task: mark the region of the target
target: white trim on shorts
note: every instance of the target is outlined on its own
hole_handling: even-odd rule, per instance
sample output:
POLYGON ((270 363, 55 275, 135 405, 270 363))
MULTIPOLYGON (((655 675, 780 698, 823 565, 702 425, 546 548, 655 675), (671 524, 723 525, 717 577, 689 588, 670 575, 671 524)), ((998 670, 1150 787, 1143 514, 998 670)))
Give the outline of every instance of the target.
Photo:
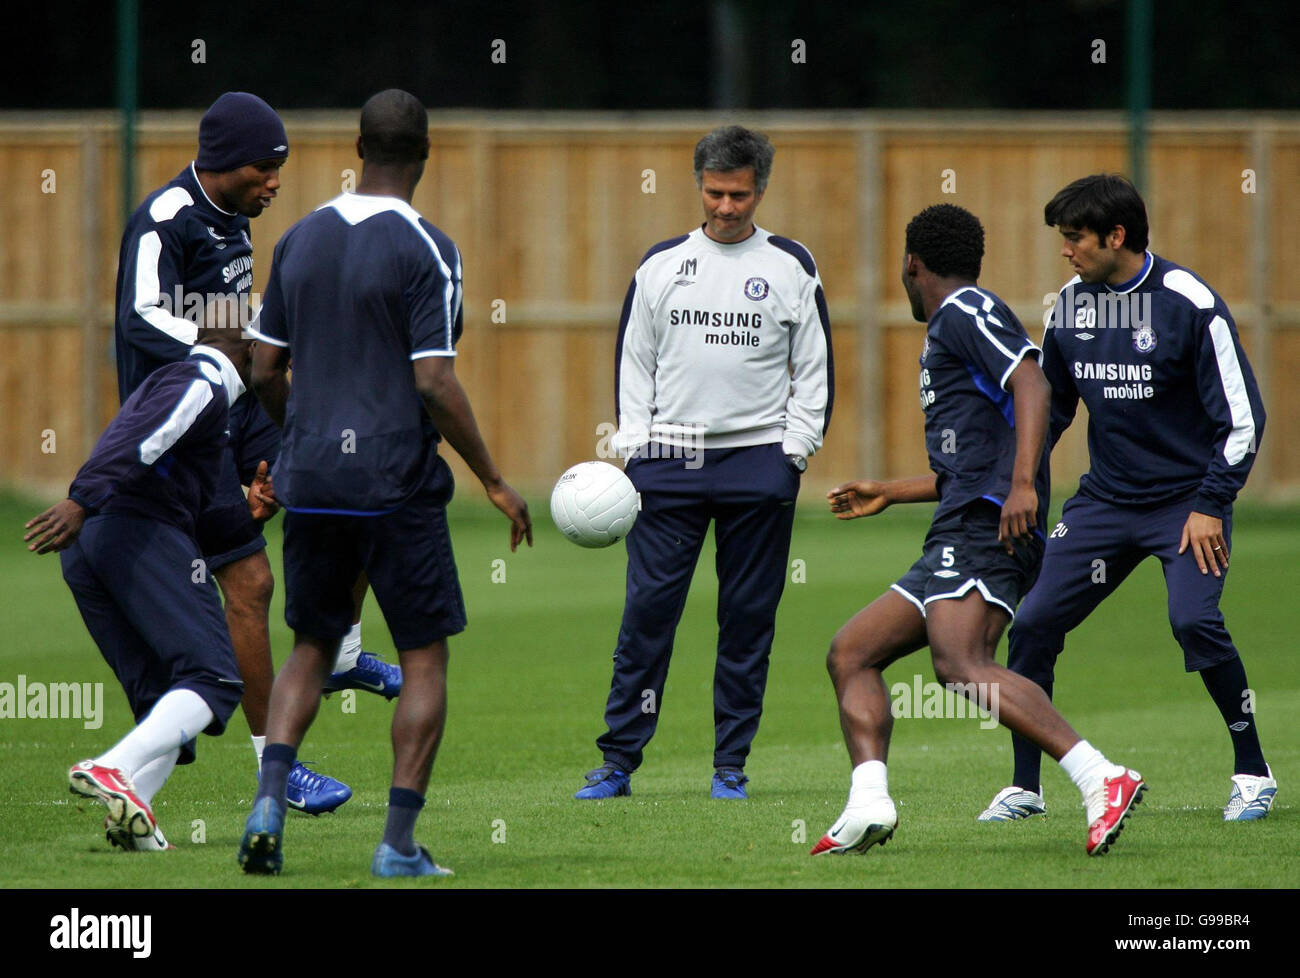
POLYGON ((1004 602, 992 595, 982 579, 972 577, 967 579, 957 590, 951 592, 929 596, 925 600, 925 604, 942 599, 956 599, 964 597, 972 587, 977 587, 986 602, 1001 607, 1008 612, 1013 621, 1015 616, 1015 611, 1004 602))
POLYGON ((900 594, 916 607, 924 619, 926 616, 926 611, 924 603, 920 601, 905 589, 901 587, 896 583, 892 583, 889 588, 900 594))

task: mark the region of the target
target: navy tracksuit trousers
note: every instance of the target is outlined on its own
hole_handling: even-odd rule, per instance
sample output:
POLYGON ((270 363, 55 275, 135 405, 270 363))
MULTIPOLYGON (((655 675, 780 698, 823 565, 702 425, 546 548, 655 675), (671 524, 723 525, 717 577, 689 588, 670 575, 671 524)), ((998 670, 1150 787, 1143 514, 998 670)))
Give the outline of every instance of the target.
MULTIPOLYGON (((1178 555, 1182 529, 1192 509, 1193 501, 1189 498, 1154 507, 1136 508, 1107 503, 1079 494, 1066 501, 1060 521, 1049 536, 1038 580, 1018 609, 1009 637, 1008 667, 1045 687, 1053 681, 1055 663, 1064 646, 1066 634, 1080 624, 1148 555, 1160 559, 1167 585, 1169 622, 1174 636, 1182 648, 1187 672, 1198 671, 1238 656, 1227 630, 1218 604, 1228 575, 1201 574, 1191 550, 1178 555)), ((1223 537, 1231 551, 1231 510, 1223 518, 1223 537)))
MULTIPOLYGON (((614 657, 614 674, 605 714, 608 731, 596 740, 605 760, 631 772, 641 764, 644 748, 655 732, 676 630, 709 523, 714 521, 719 587, 717 618, 719 631, 714 683, 715 767, 743 767, 759 724, 778 605, 785 583, 799 474, 777 443, 749 447, 700 451, 695 458, 631 458, 625 471, 641 495, 642 509, 626 542, 628 557, 625 608, 614 657)), ((651 446, 664 456, 673 449, 651 446)))

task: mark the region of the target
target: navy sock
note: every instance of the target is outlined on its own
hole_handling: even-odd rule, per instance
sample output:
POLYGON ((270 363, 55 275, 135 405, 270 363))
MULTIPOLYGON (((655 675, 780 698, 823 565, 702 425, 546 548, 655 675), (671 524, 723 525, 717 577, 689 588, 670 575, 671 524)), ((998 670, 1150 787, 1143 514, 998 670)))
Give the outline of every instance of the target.
POLYGON ((404 856, 414 855, 417 850, 413 837, 414 827, 425 801, 424 797, 410 789, 392 787, 389 793, 389 803, 383 841, 404 856))
POLYGON ((284 808, 287 785, 287 781, 290 771, 296 763, 296 748, 280 743, 274 743, 265 745, 262 756, 262 765, 259 786, 254 802, 268 796, 273 798, 280 806, 284 808))
POLYGON ((1200 676, 1227 725, 1234 751, 1234 773, 1266 777, 1268 771, 1259 741, 1255 720, 1253 696, 1248 694, 1249 686, 1242 661, 1237 658, 1200 670, 1200 676))
MULTIPOLYGON (((1042 751, 1034 742, 1013 733, 1012 742, 1014 762, 1013 785, 1022 789, 1036 793, 1041 792, 1041 771, 1042 751)), ((1040 684, 1050 701, 1052 695, 1053 683, 1040 684)))

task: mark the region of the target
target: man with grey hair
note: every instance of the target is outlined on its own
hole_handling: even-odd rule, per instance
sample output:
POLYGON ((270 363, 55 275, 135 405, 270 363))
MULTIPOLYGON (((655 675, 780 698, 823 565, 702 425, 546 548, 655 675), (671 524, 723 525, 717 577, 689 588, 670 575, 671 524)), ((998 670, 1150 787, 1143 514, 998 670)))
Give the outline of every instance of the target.
POLYGON ((744 768, 759 723, 777 610, 785 580, 795 502, 807 458, 821 447, 834 400, 831 337, 823 290, 814 260, 803 245, 755 226, 754 214, 766 188, 775 150, 765 136, 736 125, 708 133, 695 148, 694 167, 705 223, 688 234, 654 245, 641 261, 623 304, 615 355, 615 390, 619 429, 614 442, 641 497, 641 513, 629 536, 626 598, 605 718, 609 730, 596 741, 604 760, 574 797, 596 799, 630 794, 630 780, 656 727, 676 628, 709 523, 716 523, 719 635, 714 685, 715 744, 712 798, 747 798, 744 768))

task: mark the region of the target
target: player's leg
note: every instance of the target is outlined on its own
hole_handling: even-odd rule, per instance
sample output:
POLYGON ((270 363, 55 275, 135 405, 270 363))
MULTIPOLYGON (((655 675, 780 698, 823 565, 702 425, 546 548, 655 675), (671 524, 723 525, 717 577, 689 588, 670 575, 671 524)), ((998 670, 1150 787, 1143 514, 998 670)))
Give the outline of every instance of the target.
POLYGON ((963 597, 927 602, 927 625, 937 678, 980 705, 992 705, 992 712, 1002 725, 1028 739, 1055 759, 1083 794, 1090 829, 1085 851, 1090 855, 1104 854, 1117 838, 1130 811, 1140 800, 1146 786, 1137 773, 1107 760, 1103 754, 1079 736, 1053 706, 1039 685, 997 664, 993 656, 1009 615, 996 596, 990 604, 980 589, 970 589, 963 597))
POLYGON ((891 588, 849 620, 834 636, 827 657, 827 664, 838 702, 840 723, 853 769, 869 761, 887 762, 893 716, 883 671, 891 663, 927 645, 925 620, 916 601, 891 588))
POLYGON ((874 844, 886 842, 897 825, 897 811, 888 793, 886 764, 893 716, 882 672, 889 664, 924 646, 927 640, 921 602, 896 584, 846 623, 833 638, 826 663, 835 688, 841 723, 852 766, 850 792, 844 811, 813 849, 812 854, 863 852, 874 844))
POLYGON ((251 732, 255 738, 265 735, 271 687, 274 680, 269 631, 269 610, 274 588, 274 581, 263 541, 254 552, 227 562, 228 557, 220 555, 211 558, 209 565, 221 589, 224 600, 226 622, 245 688, 242 708, 251 732))
MULTIPOLYGON (((1225 567, 1218 578, 1212 573, 1201 573, 1190 550, 1180 555, 1176 551, 1191 508, 1185 503, 1158 511, 1150 522, 1147 537, 1161 561, 1167 585, 1169 619, 1172 631, 1183 650, 1186 670, 1197 672, 1224 720, 1234 753, 1232 785, 1224 819, 1231 821, 1265 818, 1271 808, 1277 787, 1263 753, 1258 734, 1255 696, 1247 678, 1244 664, 1226 628, 1219 602, 1229 573, 1225 567)), ((1231 552, 1232 516, 1230 510, 1223 520, 1224 546, 1231 552)))
POLYGON ((375 595, 399 653, 404 685, 393 717, 391 732, 394 763, 384 835, 372 858, 371 873, 378 876, 451 876, 451 871, 437 865, 424 847, 414 841, 415 823, 423 807, 431 771, 441 740, 446 718, 448 637, 464 630, 466 616, 444 509, 451 496, 451 472, 440 459, 431 485, 395 514, 369 521, 370 536, 362 550, 363 561, 375 595))
POLYGON ((156 521, 129 517, 112 517, 92 522, 83 549, 65 559, 65 574, 102 653, 119 675, 138 723, 132 731, 73 776, 103 801, 107 790, 96 769, 115 772, 126 789, 119 800, 141 810, 128 832, 119 818, 117 844, 131 843, 127 848, 168 848, 148 810, 149 803, 178 760, 187 764, 194 756, 193 738, 200 732, 219 735, 240 699, 241 687, 217 595, 210 581, 195 575, 196 544, 181 531, 156 521), (143 573, 151 583, 147 590, 135 584, 143 573))
POLYGON ((719 584, 717 619, 719 631, 714 680, 715 768, 711 790, 714 798, 738 799, 747 797, 743 769, 759 725, 778 608, 786 579, 795 506, 801 477, 782 452, 780 443, 710 452, 703 456, 714 502, 717 577, 719 584))
MULTIPOLYGON (((1076 496, 1066 502, 1060 519, 1048 538, 1039 575, 1016 612, 1008 640, 1008 668, 1035 681, 1051 700, 1053 689, 1055 663, 1064 647, 1066 635, 1084 621, 1127 577, 1146 554, 1134 545, 1132 513, 1082 496, 1076 496)), ((1009 821, 1044 812, 1041 788, 1041 750, 1030 739, 1012 734, 1014 767, 1011 785, 999 792, 978 819, 982 821, 1009 821)))
POLYGON ((1042 542, 1016 543, 1014 554, 1008 554, 997 539, 1000 507, 980 500, 963 509, 960 530, 934 544, 942 547, 943 565, 953 576, 933 575, 926 588, 927 630, 938 680, 989 709, 1000 724, 1031 741, 1058 761, 1083 795, 1089 819, 1088 855, 1103 854, 1117 837, 1132 807, 1139 802, 1145 786, 1139 774, 1110 762, 1072 729, 1035 682, 999 665, 994 658, 997 643, 1017 604, 1036 574, 1042 553, 1042 542))
POLYGON ((629 460, 626 473, 641 494, 642 509, 626 541, 627 559, 625 604, 614 656, 614 669, 605 711, 606 731, 597 740, 605 765, 587 775, 587 783, 574 797, 593 799, 631 793, 627 777, 641 765, 644 747, 653 735, 663 703, 664 688, 675 635, 709 521, 704 490, 704 472, 686 468, 687 459, 658 457, 629 460))
POLYGON ((350 591, 362 566, 354 526, 361 518, 287 512, 284 519, 285 620, 295 634, 293 650, 277 676, 271 694, 266 742, 259 785, 240 845, 238 860, 245 873, 278 874, 282 865, 283 826, 286 810, 295 800, 289 779, 300 766, 297 751, 318 710, 322 686, 336 658, 340 639, 347 631, 354 610, 350 591))

